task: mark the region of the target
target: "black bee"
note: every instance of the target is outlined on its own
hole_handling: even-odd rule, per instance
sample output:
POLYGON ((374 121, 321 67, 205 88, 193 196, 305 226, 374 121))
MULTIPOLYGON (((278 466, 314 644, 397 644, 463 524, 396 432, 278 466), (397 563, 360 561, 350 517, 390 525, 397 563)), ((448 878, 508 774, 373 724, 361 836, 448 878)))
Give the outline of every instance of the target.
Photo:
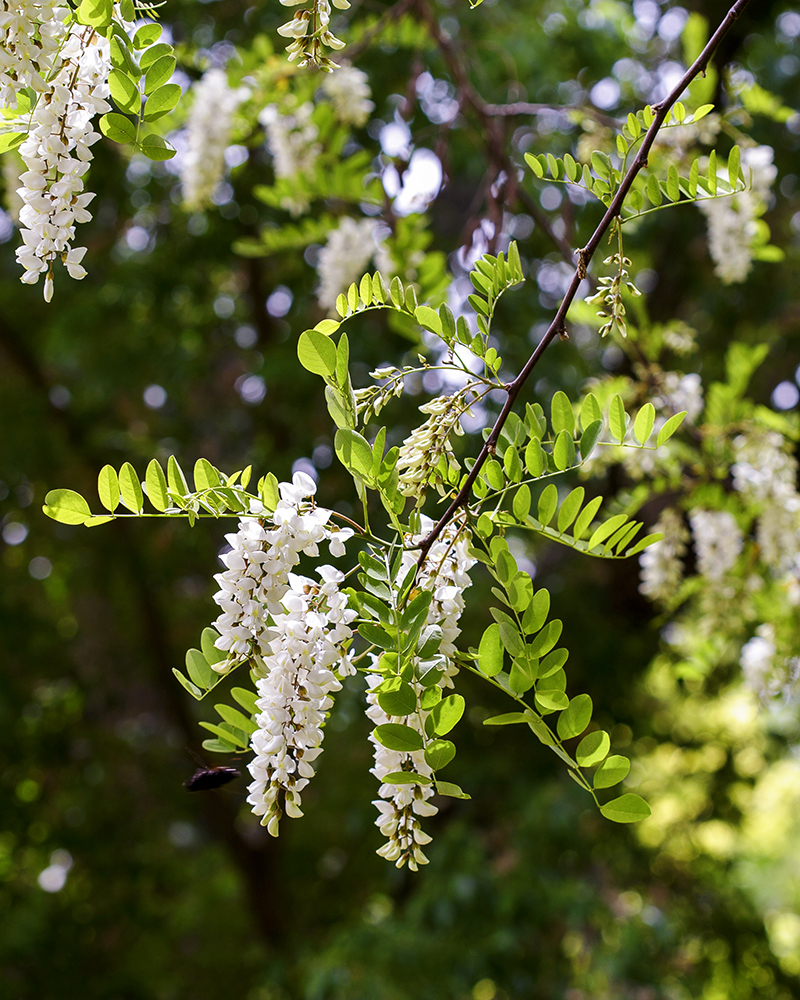
POLYGON ((240 777, 240 771, 236 768, 227 766, 207 767, 199 757, 192 753, 192 755, 200 765, 193 775, 184 783, 184 787, 190 792, 216 789, 240 777))

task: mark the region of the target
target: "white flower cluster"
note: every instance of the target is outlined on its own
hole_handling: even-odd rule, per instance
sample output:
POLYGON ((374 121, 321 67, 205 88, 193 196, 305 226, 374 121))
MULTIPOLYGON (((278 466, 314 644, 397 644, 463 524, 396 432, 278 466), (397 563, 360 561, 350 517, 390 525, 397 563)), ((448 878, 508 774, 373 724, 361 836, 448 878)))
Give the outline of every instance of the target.
MULTIPOLYGON (((421 848, 432 839, 421 828, 420 819, 434 815, 439 810, 430 800, 435 793, 432 783, 388 783, 383 780, 387 775, 403 771, 429 778, 434 774, 424 758, 424 751, 400 752, 387 749, 371 734, 370 739, 374 747, 374 767, 370 770, 381 783, 375 805, 379 813, 376 824, 388 841, 377 853, 401 867, 406 864, 414 871, 428 860, 421 848)), ((433 595, 426 623, 438 625, 443 630, 437 665, 443 672, 438 684, 442 688, 452 687, 457 668, 452 658, 455 652, 455 641, 460 633, 458 622, 465 606, 463 592, 471 583, 469 571, 476 561, 469 553, 470 537, 461 524, 451 522, 430 549, 417 582, 418 589, 432 591, 433 595)), ((367 715, 375 726, 397 721, 423 733, 429 711, 421 710, 407 717, 390 718, 379 705, 374 690, 384 678, 377 674, 368 676, 367 715)), ((421 534, 406 540, 411 545, 417 545, 434 526, 428 517, 421 517, 421 534)), ((416 560, 415 550, 410 550, 405 553, 397 578, 402 579, 416 560)), ((418 697, 422 694, 421 684, 412 682, 418 697)), ((418 658, 414 663, 415 670, 419 663, 418 658)))
POLYGON ((689 516, 697 559, 699 573, 711 580, 718 581, 733 567, 743 547, 742 533, 733 515, 726 511, 711 511, 699 509, 692 512, 689 516))
POLYGON ((400 447, 396 465, 399 475, 399 490, 403 496, 417 496, 419 506, 423 504, 429 480, 443 455, 448 463, 452 455, 451 435, 464 433, 459 419, 465 408, 459 394, 453 396, 440 396, 419 407, 420 412, 430 414, 427 420, 414 429, 400 447))
POLYGON ((49 90, 49 79, 55 66, 60 60, 59 48, 68 30, 64 22, 70 12, 68 5, 56 0, 0 0, 0 104, 4 107, 17 108, 17 95, 26 88, 31 88, 39 95, 49 90))
POLYGON ((383 273, 391 273, 391 261, 383 245, 383 228, 375 219, 362 219, 357 221, 350 217, 344 217, 337 228, 330 233, 326 245, 320 249, 316 267, 320 280, 317 296, 320 306, 333 311, 338 295, 346 291, 350 284, 359 279, 367 269, 370 261, 374 259, 376 267, 383 273))
POLYGON ((773 149, 768 146, 759 146, 742 150, 741 161, 745 178, 750 177, 750 184, 747 190, 731 196, 699 201, 698 206, 706 217, 708 224, 709 252, 715 263, 715 272, 724 284, 743 282, 752 268, 752 245, 757 232, 756 220, 762 213, 772 185, 777 175, 777 169, 773 163, 773 149))
POLYGON ((759 430, 740 435, 734 441, 735 461, 732 469, 734 488, 759 509, 757 536, 762 560, 773 570, 780 573, 789 571, 800 554, 800 496, 796 489, 797 460, 787 452, 783 436, 775 430, 759 430))
POLYGON ((366 73, 349 65, 342 65, 323 79, 322 89, 331 100, 336 115, 341 122, 362 126, 366 123, 375 106, 371 99, 371 92, 366 73))
POLYGON ((292 819, 301 816, 301 793, 315 772, 313 763, 322 751, 323 729, 326 714, 333 705, 332 694, 341 689, 339 677, 356 673, 344 651, 344 644, 353 636, 349 624, 356 616, 356 611, 347 608, 347 597, 338 589, 345 576, 332 566, 318 567, 319 581, 289 574, 289 589, 281 601, 283 612, 272 615, 272 638, 262 662, 267 676, 257 681, 257 728, 252 737, 252 747, 256 755, 248 766, 253 779, 249 787, 248 802, 270 834, 277 837, 279 822, 284 812, 292 819))
MULTIPOLYGON (((22 245, 17 251, 17 259, 24 269, 22 282, 36 284, 40 275, 45 273, 44 298, 50 302, 53 292, 52 263, 60 257, 70 276, 79 280, 87 274, 81 264, 86 248, 71 246, 76 224, 89 221, 92 217, 86 207, 95 195, 84 191, 84 177, 89 169, 92 157, 91 147, 101 136, 91 128, 94 116, 108 111, 108 76, 111 68, 109 42, 91 28, 73 23, 60 38, 58 53, 48 58, 49 71, 46 76, 40 73, 42 84, 31 114, 29 134, 18 149, 27 169, 20 176, 21 186, 18 192, 23 203, 20 213, 22 245)), ((58 28, 49 23, 40 25, 40 34, 46 30, 58 36, 58 28)))
POLYGON ((333 669, 341 676, 355 672, 342 648, 352 635, 349 624, 356 615, 339 589, 343 574, 329 565, 318 568, 319 582, 291 573, 302 555, 319 556, 319 542, 328 541, 332 557, 344 555, 344 544, 353 534, 352 529, 333 530, 327 523, 332 512, 308 503, 317 490, 314 481, 304 473, 295 473, 291 483, 279 483, 280 498, 274 512, 268 515, 258 501, 252 515, 240 519, 239 531, 226 537, 232 549, 221 557, 227 571, 215 577, 221 588, 214 598, 223 612, 214 624, 220 633, 215 645, 229 656, 213 668, 222 673, 246 659, 257 677, 259 716, 251 744, 257 755, 249 766, 253 777, 248 801, 272 834, 276 836, 281 815, 300 816, 300 793, 314 772, 311 764, 321 751, 323 718, 331 705, 330 695, 341 687, 333 669))
POLYGON ((227 570, 214 577, 221 588, 213 598, 223 611, 214 624, 220 634, 215 647, 228 653, 227 659, 214 666, 222 674, 244 659, 251 659, 254 672, 264 675, 266 670, 260 658, 270 654, 273 631, 270 626, 271 616, 282 614, 285 610, 281 602, 290 588, 289 575, 300 559, 301 553, 317 557, 320 541, 329 540, 331 556, 338 557, 344 553, 344 542, 354 534, 351 528, 335 531, 327 526, 331 512, 324 508, 309 505, 307 501, 316 493, 316 483, 305 473, 296 473, 291 483, 280 483, 279 488, 280 499, 273 514, 268 515, 262 510, 255 510, 251 516, 241 518, 238 532, 225 536, 232 549, 220 557, 227 570))
MULTIPOLYGON (((311 174, 322 149, 318 141, 318 129, 312 118, 314 107, 310 101, 294 108, 288 99, 283 111, 274 104, 267 105, 259 115, 259 122, 266 129, 268 147, 273 159, 273 167, 276 178, 302 179, 311 174)), ((308 197, 299 191, 283 199, 281 206, 295 215, 299 215, 308 208, 308 197)))
MULTIPOLYGON (((339 50, 344 48, 344 42, 334 36, 329 29, 331 10, 330 0, 313 0, 311 7, 295 12, 293 19, 278 28, 278 34, 294 40, 286 47, 289 61, 297 60, 300 68, 313 64, 326 72, 337 68, 337 64, 323 53, 323 47, 339 50)), ((332 0, 334 7, 341 10, 347 9, 351 6, 348 0, 332 0)), ((279 0, 285 6, 297 6, 306 0, 279 0)))
POLYGON ((740 662, 745 683, 760 699, 764 704, 773 707, 778 699, 784 705, 796 702, 800 693, 800 657, 779 658, 776 662, 776 642, 773 624, 766 623, 759 626, 754 637, 744 644, 741 651, 740 662))
POLYGON ((668 508, 663 511, 654 528, 655 532, 663 533, 663 539, 644 550, 640 556, 641 580, 639 590, 651 600, 658 602, 667 602, 674 596, 681 582, 683 571, 682 558, 686 551, 689 536, 680 513, 673 508, 668 508))
POLYGON ((206 71, 203 76, 193 87, 194 101, 188 117, 187 130, 187 149, 180 166, 180 176, 185 206, 190 210, 199 210, 209 205, 215 189, 224 176, 225 168, 225 152, 229 142, 233 116, 238 106, 245 97, 246 91, 232 89, 229 85, 227 75, 222 68, 213 68, 206 71))

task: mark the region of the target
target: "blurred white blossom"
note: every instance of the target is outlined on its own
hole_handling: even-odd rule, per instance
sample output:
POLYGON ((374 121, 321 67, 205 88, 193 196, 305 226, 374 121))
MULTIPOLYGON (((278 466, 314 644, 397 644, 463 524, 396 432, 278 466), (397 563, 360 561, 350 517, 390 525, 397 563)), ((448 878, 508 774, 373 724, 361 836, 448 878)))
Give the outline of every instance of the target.
POLYGON ((323 78, 322 86, 323 90, 331 100, 336 115, 342 122, 362 126, 366 123, 375 106, 371 99, 371 93, 366 73, 349 65, 344 64, 323 78))
POLYGON ((203 76, 193 87, 194 101, 187 122, 187 151, 181 162, 180 175, 185 206, 190 210, 198 210, 207 207, 210 203, 215 189, 225 175, 225 152, 228 147, 234 112, 246 95, 246 90, 234 90, 229 87, 227 75, 222 68, 211 68, 203 76))

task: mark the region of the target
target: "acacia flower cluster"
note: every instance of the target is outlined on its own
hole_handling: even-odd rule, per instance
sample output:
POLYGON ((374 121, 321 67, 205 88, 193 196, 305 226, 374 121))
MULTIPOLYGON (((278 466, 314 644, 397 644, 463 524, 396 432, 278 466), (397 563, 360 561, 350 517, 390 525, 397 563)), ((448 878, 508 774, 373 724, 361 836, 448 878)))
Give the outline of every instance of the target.
MULTIPOLYGON (((374 767, 370 770, 381 783, 375 805, 379 813, 376 824, 388 841, 377 852, 400 867, 406 864, 414 871, 428 860, 422 849, 432 838, 422 830, 420 820, 436 814, 438 808, 429 800, 433 797, 432 770, 425 760, 424 750, 401 752, 388 749, 371 734, 370 739, 374 747, 374 767), (399 771, 421 776, 422 781, 399 784, 384 781, 386 776, 399 771)), ((465 606, 463 592, 471 583, 469 571, 476 561, 470 554, 470 537, 461 522, 451 522, 432 546, 417 581, 418 589, 431 591, 433 596, 427 617, 427 625, 436 625, 442 630, 442 639, 437 656, 437 667, 443 672, 437 686, 441 688, 452 687, 457 668, 454 659, 455 641, 460 633, 459 620, 465 606)), ((375 688, 385 679, 378 674, 368 675, 367 715, 375 726, 397 721, 424 734, 425 722, 430 712, 423 709, 404 717, 392 718, 379 705, 375 688)), ((433 520, 422 516, 420 534, 406 539, 408 546, 418 545, 433 527, 433 520)), ((401 579, 416 561, 416 550, 408 548, 397 576, 401 579)), ((419 704, 423 689, 416 679, 412 684, 419 704)), ((417 656, 412 663, 416 675, 421 665, 417 656)))
POLYGON ((322 751, 323 729, 326 714, 333 705, 332 695, 342 687, 338 678, 356 672, 345 654, 345 645, 353 635, 349 625, 357 613, 347 607, 347 596, 338 590, 344 575, 332 566, 320 566, 318 570, 319 582, 290 573, 288 590, 282 599, 282 612, 272 615, 272 637, 262 661, 266 676, 257 681, 257 728, 251 737, 255 756, 248 766, 253 779, 249 787, 248 803, 271 835, 277 836, 279 823, 283 813, 293 819, 301 816, 301 792, 315 773, 313 763, 322 751))
POLYGON ((743 282, 752 268, 752 249, 757 230, 756 221, 763 211, 770 194, 770 188, 777 175, 777 169, 773 163, 773 149, 768 146, 758 146, 742 150, 741 161, 745 177, 749 175, 750 183, 748 189, 728 197, 700 200, 697 205, 706 217, 708 226, 709 252, 715 264, 715 273, 724 284, 743 282))
POLYGON ((371 92, 366 73, 347 64, 343 64, 325 77, 322 84, 323 91, 330 99, 337 117, 344 123, 364 126, 375 106, 371 99, 371 92))
POLYGON ((666 602, 675 596, 682 580, 683 570, 682 558, 686 551, 689 535, 680 513, 673 508, 667 508, 662 513, 653 530, 663 534, 662 540, 648 547, 640 555, 641 581, 639 591, 655 602, 666 602))
MULTIPOLYGON (((309 8, 297 11, 291 21, 285 23, 277 29, 279 35, 294 40, 286 47, 289 61, 298 60, 298 66, 302 68, 308 65, 314 65, 325 71, 331 71, 338 66, 322 52, 325 47, 337 50, 344 49, 344 42, 333 35, 329 28, 331 12, 330 0, 314 0, 309 8)), ((351 6, 348 0, 333 0, 333 6, 341 10, 346 10, 351 6)), ((279 0, 285 6, 297 6, 306 0, 279 0)))
POLYGON ((742 533, 733 515, 727 511, 716 511, 696 509, 689 516, 697 559, 699 573, 713 581, 718 581, 732 569, 743 547, 742 533))
MULTIPOLYGON (((276 178, 304 178, 312 173, 322 148, 318 141, 319 131, 312 119, 314 107, 310 101, 294 108, 288 99, 283 110, 274 104, 267 105, 259 115, 259 122, 266 130, 268 148, 273 158, 273 167, 276 178)), ((308 208, 308 198, 297 192, 282 201, 282 206, 293 215, 299 215, 308 208)))
POLYGON ((421 413, 429 414, 428 419, 414 429, 400 447, 397 468, 399 475, 399 490, 405 496, 415 496, 420 507, 424 501, 427 486, 441 459, 455 463, 450 436, 463 434, 460 419, 466 408, 461 394, 438 397, 418 407, 421 413))
POLYGON ((800 657, 778 657, 774 625, 766 623, 759 626, 755 635, 742 647, 740 659, 745 684, 755 693, 764 704, 770 707, 776 707, 779 702, 785 705, 796 701, 799 693, 798 686, 800 679, 800 657))
POLYGON ((794 566, 800 553, 800 496, 796 488, 797 460, 787 452, 784 438, 779 432, 771 430, 752 430, 738 436, 734 442, 735 461, 732 467, 734 488, 758 510, 757 535, 761 558, 775 573, 786 573, 794 566))
POLYGON ((225 166, 225 152, 229 142, 233 115, 244 97, 246 92, 230 88, 226 72, 220 68, 211 68, 203 76, 194 86, 194 103, 189 114, 187 128, 188 148, 182 161, 180 175, 185 206, 192 211, 202 209, 210 203, 215 189, 224 176, 225 166))
POLYGON ((352 634, 349 625, 355 616, 339 587, 344 575, 330 565, 318 568, 319 582, 291 573, 303 554, 317 558, 321 541, 328 541, 332 557, 344 555, 344 544, 353 534, 352 529, 333 530, 327 523, 332 512, 309 503, 316 491, 316 483, 305 473, 296 473, 291 483, 279 483, 279 500, 271 515, 256 501, 251 515, 241 518, 238 532, 225 536, 232 548, 221 557, 227 571, 215 577, 221 588, 214 598, 223 612, 214 624, 220 635, 215 645, 229 655, 214 668, 222 674, 246 659, 257 678, 259 716, 252 743, 256 756, 249 766, 253 777, 248 801, 272 834, 276 836, 281 815, 300 816, 300 792, 314 772, 311 763, 321 752, 323 715, 331 706, 330 695, 340 688, 332 667, 342 676, 354 672, 343 649, 352 634))
MULTIPOLYGON (((24 269, 23 282, 33 284, 45 273, 44 298, 50 302, 53 292, 52 264, 57 258, 61 259, 71 277, 79 279, 87 274, 81 264, 87 248, 71 246, 76 224, 91 220, 87 206, 95 195, 84 191, 84 179, 92 159, 91 147, 101 136, 91 128, 94 116, 108 111, 108 76, 111 68, 109 42, 90 27, 72 24, 59 39, 58 52, 47 57, 47 72, 38 67, 41 85, 31 114, 29 132, 19 149, 26 168, 20 177, 22 187, 17 191, 23 203, 20 213, 22 245, 17 251, 17 259, 24 269)), ((40 24, 40 32, 57 37, 61 32, 52 21, 40 24)), ((59 9, 52 8, 56 17, 59 9)))
POLYGON ((49 87, 49 79, 60 58, 59 50, 67 31, 65 20, 70 12, 68 6, 58 0, 0 0, 0 104, 4 107, 16 109, 18 94, 27 87, 39 94, 47 93, 49 87))
POLYGON ((332 311, 339 294, 346 291, 350 284, 360 278, 372 259, 382 273, 390 273, 392 269, 390 259, 383 245, 383 233, 386 229, 373 219, 356 220, 347 216, 342 218, 338 227, 330 233, 325 246, 320 250, 316 266, 320 280, 317 296, 320 306, 332 311))

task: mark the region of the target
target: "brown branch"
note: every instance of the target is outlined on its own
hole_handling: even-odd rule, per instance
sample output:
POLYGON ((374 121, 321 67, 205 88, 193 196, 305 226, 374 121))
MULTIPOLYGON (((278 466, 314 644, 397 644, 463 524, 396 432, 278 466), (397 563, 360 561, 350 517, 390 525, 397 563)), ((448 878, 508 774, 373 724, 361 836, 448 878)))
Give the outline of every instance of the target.
POLYGON ((542 103, 516 102, 502 105, 484 103, 483 107, 485 114, 492 117, 505 117, 530 116, 546 112, 579 112, 593 119, 600 124, 615 129, 621 126, 621 121, 605 114, 590 105, 562 105, 542 103))
POLYGON ((625 199, 638 173, 646 166, 650 149, 670 110, 693 79, 703 72, 719 43, 749 4, 751 0, 736 0, 701 53, 663 102, 652 107, 656 116, 647 131, 638 152, 599 224, 586 245, 579 252, 579 260, 568 289, 548 329, 517 377, 505 386, 507 396, 500 413, 472 468, 447 510, 421 544, 419 564, 423 563, 430 547, 459 509, 467 503, 471 489, 488 457, 494 453, 501 432, 521 390, 550 343, 565 330, 566 314, 586 273, 588 265, 611 225, 620 214, 625 199))

